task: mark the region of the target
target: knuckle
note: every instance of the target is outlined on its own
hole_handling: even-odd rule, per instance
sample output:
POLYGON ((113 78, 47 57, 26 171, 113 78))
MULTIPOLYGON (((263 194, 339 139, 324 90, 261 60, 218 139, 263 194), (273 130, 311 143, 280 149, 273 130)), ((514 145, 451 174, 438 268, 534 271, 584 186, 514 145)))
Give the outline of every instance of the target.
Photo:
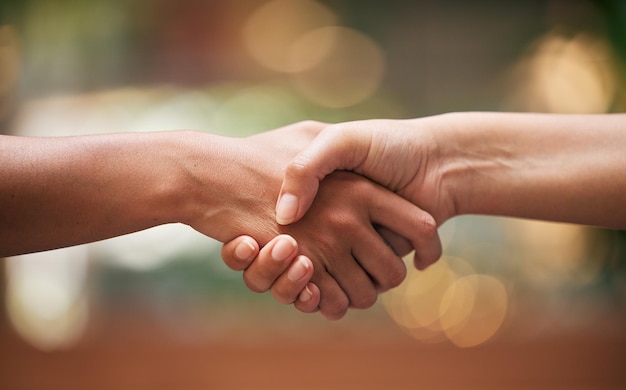
POLYGON ((239 266, 240 262, 234 255, 230 249, 228 245, 223 245, 221 251, 221 257, 224 263, 230 268, 234 270, 240 270, 239 266))
POLYGON ((282 304, 290 304, 294 302, 295 301, 295 297, 291 294, 277 287, 275 288, 271 288, 271 294, 275 300, 282 304))
POLYGON ((264 282, 262 282, 248 274, 249 273, 244 272, 243 278, 244 282, 248 288, 249 289, 254 292, 258 293, 262 293, 267 291, 270 286, 264 282))
POLYGON ((369 288, 364 291, 361 291, 359 295, 353 299, 351 299, 351 303, 352 307, 359 309, 365 309, 369 308, 375 304, 377 300, 378 296, 377 291, 373 288, 369 288))
POLYGON ((327 304, 320 308, 322 313, 327 319, 332 320, 337 320, 342 318, 346 313, 348 309, 349 303, 347 297, 345 298, 329 304, 327 304))
POLYGON ((390 268, 389 268, 385 278, 380 281, 379 286, 382 291, 386 291, 390 289, 394 288, 398 286, 403 282, 406 277, 407 273, 406 265, 401 261, 399 261, 394 262, 399 264, 390 268))
POLYGON ((347 134, 351 132, 352 127, 350 123, 342 122, 330 124, 325 127, 323 131, 324 135, 334 139, 339 139, 343 137, 349 138, 349 134, 347 134))
POLYGON ((277 263, 273 263, 268 261, 269 262, 263 262, 258 264, 258 265, 255 269, 258 278, 264 282, 261 283, 269 285, 275 281, 282 272, 281 264, 277 263))
POLYGON ((249 265, 248 262, 244 261, 245 260, 238 259, 233 256, 227 255, 223 255, 222 257, 225 264, 230 268, 235 271, 240 271, 245 269, 249 265))
POLYGON ((338 320, 344 317, 347 311, 347 306, 346 309, 341 311, 337 310, 321 309, 321 312, 324 317, 329 320, 338 320))
POLYGON ((299 311, 305 313, 313 313, 319 311, 319 308, 315 305, 308 304, 306 303, 302 303, 298 301, 294 302, 294 307, 299 311))
POLYGON ((346 246, 343 241, 342 232, 333 228, 331 225, 325 225, 325 229, 320 230, 319 234, 316 235, 314 241, 309 242, 305 251, 313 264, 313 269, 326 270, 332 270, 341 261, 346 261, 350 259, 341 260, 345 257, 346 246))
POLYGON ((343 212, 338 210, 334 210, 333 212, 328 215, 328 223, 330 226, 332 231, 338 232, 342 234, 347 234, 353 231, 361 226, 354 217, 354 216, 347 212, 343 212))
POLYGON ((305 178, 310 175, 310 169, 308 163, 308 159, 300 155, 298 155, 286 166, 285 171, 285 178, 293 180, 300 180, 305 178))
POLYGON ((347 183, 350 193, 355 197, 353 198, 364 203, 370 205, 372 204, 372 199, 381 191, 374 184, 374 183, 368 180, 362 180, 356 177, 350 177, 347 183))

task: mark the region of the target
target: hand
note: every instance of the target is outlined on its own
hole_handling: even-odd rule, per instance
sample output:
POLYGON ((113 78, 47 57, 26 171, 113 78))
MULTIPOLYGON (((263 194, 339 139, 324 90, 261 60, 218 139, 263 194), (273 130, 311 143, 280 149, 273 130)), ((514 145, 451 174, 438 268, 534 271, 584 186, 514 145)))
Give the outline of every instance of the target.
MULTIPOLYGON (((300 220, 309 208, 318 191, 320 179, 336 170, 352 170, 365 176, 397 193, 432 214, 439 225, 455 213, 452 198, 441 184, 441 173, 437 164, 437 144, 435 134, 436 121, 432 117, 415 120, 370 120, 332 125, 325 128, 308 147, 294 158, 287 167, 276 210, 277 221, 282 224, 288 224, 300 220)), ((437 260, 441 253, 436 251, 417 252, 415 256, 415 263, 418 268, 423 269, 437 260)), ((424 228, 417 225, 413 228, 424 228)))
MULTIPOLYGON (((310 260, 305 256, 297 256, 297 242, 289 235, 280 235, 271 240, 261 251, 257 242, 251 236, 241 236, 223 245, 221 253, 223 259, 227 266, 236 271, 243 271, 243 278, 247 285, 254 291, 263 292, 269 289, 274 298, 279 302, 286 304, 293 303, 296 308, 302 312, 309 313, 317 311, 320 298, 319 288, 313 283, 308 283, 312 275, 312 266, 310 260), (275 252, 274 248, 278 246, 281 250, 275 252)), ((404 238, 382 227, 375 229, 399 256, 404 256, 414 249, 410 242, 404 238)))
POLYGON ((274 298, 279 302, 286 304, 293 303, 297 309, 306 313, 311 313, 318 310, 320 295, 319 288, 313 283, 308 283, 313 273, 313 264, 306 256, 298 255, 298 248, 296 240, 288 235, 278 235, 260 250, 257 242, 251 236, 241 236, 223 245, 221 255, 227 266, 236 271, 243 271, 244 281, 253 291, 263 292, 269 289, 274 298))
MULTIPOLYGON (((410 237, 412 233, 411 246, 423 252, 433 251, 440 254, 441 249, 438 241, 432 239, 436 232, 434 222, 431 217, 396 195, 354 174, 339 171, 325 179, 318 198, 308 215, 300 222, 291 226, 284 231, 299 239, 302 250, 314 263, 314 274, 311 280, 321 289, 320 309, 327 318, 341 318, 348 307, 365 308, 371 306, 376 300, 378 292, 397 286, 404 278, 406 271, 403 262, 384 242, 371 224, 372 220, 410 237), (422 229, 415 230, 415 225, 422 229)), ((263 291, 268 285, 260 286, 247 277, 248 284, 254 291, 263 291)), ((249 268, 246 272, 254 273, 255 268, 249 268)))
MULTIPOLYGON (((306 122, 247 138, 222 140, 223 155, 232 161, 220 165, 233 167, 222 171, 223 180, 216 183, 219 193, 230 194, 219 206, 208 208, 214 211, 208 216, 202 206, 216 197, 211 186, 200 186, 198 207, 189 211, 189 224, 201 232, 225 242, 245 233, 250 234, 263 246, 279 233, 288 233, 298 240, 302 252, 312 260, 314 267, 312 281, 321 289, 320 308, 322 314, 331 319, 341 318, 349 307, 367 308, 375 302, 378 290, 384 290, 399 284, 406 272, 403 261, 384 243, 372 224, 381 225, 408 238, 412 246, 426 252, 440 252, 439 242, 433 239, 434 222, 429 215, 400 197, 357 175, 346 173, 337 173, 329 176, 321 187, 319 199, 315 202, 311 213, 300 222, 288 227, 282 227, 273 222, 275 197, 278 192, 285 164, 325 126, 318 123, 306 122)), ((204 169, 213 170, 211 166, 203 167, 201 155, 194 167, 193 175, 201 182, 204 169)))

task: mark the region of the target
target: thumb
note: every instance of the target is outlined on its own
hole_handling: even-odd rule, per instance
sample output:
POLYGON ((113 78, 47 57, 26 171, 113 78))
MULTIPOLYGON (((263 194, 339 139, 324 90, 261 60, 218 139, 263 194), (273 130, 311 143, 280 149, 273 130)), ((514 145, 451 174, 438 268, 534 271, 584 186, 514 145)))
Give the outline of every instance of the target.
POLYGON ((319 189, 319 182, 326 176, 336 170, 352 170, 360 165, 367 156, 370 140, 366 137, 360 137, 358 131, 338 125, 332 125, 323 130, 311 143, 308 147, 295 157, 286 167, 283 181, 276 207, 276 221, 282 225, 291 224, 301 219, 310 207, 319 189))

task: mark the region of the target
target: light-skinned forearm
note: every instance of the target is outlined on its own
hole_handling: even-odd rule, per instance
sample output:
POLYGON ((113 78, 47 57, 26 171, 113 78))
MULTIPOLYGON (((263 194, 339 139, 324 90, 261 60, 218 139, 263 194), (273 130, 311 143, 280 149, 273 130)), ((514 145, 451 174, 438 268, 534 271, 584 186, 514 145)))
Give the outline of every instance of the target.
POLYGON ((453 199, 456 214, 477 214, 498 215, 568 222, 617 228, 626 228, 626 208, 623 203, 626 198, 626 115, 562 115, 495 113, 459 113, 443 115, 435 135, 440 155, 441 180, 453 199))

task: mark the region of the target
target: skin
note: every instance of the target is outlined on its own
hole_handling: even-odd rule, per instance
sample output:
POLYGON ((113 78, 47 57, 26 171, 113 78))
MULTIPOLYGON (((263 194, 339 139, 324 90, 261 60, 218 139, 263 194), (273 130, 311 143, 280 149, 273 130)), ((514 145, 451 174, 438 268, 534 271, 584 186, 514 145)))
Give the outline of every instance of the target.
MULTIPOLYGON (((297 254, 305 255, 295 264, 302 269, 296 282, 309 278, 316 285, 309 288, 313 294, 321 295, 317 307, 295 304, 304 311, 318 310, 329 319, 342 318, 348 307, 367 308, 375 302, 378 291, 390 288, 400 283, 406 271, 398 255, 383 240, 375 228, 384 225, 404 239, 394 236, 403 246, 422 247, 427 236, 434 252, 438 251, 434 221, 431 216, 409 202, 355 173, 339 172, 325 178, 310 212, 299 222, 286 227, 274 222, 274 206, 286 165, 325 125, 314 122, 307 122, 242 139, 236 139, 192 131, 49 138, 0 136, 0 256, 8 256, 81 244, 125 234, 167 223, 183 223, 210 237, 227 242, 246 232, 263 247, 276 235, 284 233, 296 238, 299 244, 294 252, 285 247, 276 251, 278 265, 297 254), (431 227, 430 231, 417 232, 412 228, 416 222, 431 227)), ((253 291, 265 291, 279 278, 273 278, 269 284, 248 277, 245 282, 253 291)), ((263 275, 266 281, 271 279, 262 267, 253 266, 250 271, 263 275)), ((267 248, 269 253, 279 245, 274 243, 267 248)))
POLYGON ((569 115, 482 113, 460 113, 402 121, 362 121, 328 127, 308 148, 297 156, 287 167, 279 198, 290 192, 300 199, 296 212, 279 222, 286 224, 301 218, 314 198, 319 179, 337 169, 351 170, 366 176, 422 207, 433 215, 439 224, 457 215, 466 214, 496 215, 566 222, 622 229, 626 227, 626 209, 622 207, 626 181, 626 114, 600 115, 569 115))
MULTIPOLYGON (((424 118, 405 120, 368 120, 331 125, 325 128, 312 143, 287 166, 277 205, 277 222, 290 225, 304 216, 317 193, 320 180, 335 170, 350 170, 365 176, 393 191, 432 214, 438 225, 455 216, 465 214, 495 215, 574 223, 620 229, 626 229, 626 209, 623 204, 626 187, 626 114, 586 115, 524 114, 510 113, 454 113, 424 118)), ((421 270, 434 260, 416 255, 414 264, 421 270)), ((261 252, 257 259, 262 259, 265 253, 261 252)))
MULTIPOLYGON (((311 275, 307 263, 311 261, 306 256, 298 255, 298 244, 291 236, 283 234, 273 238, 265 247, 259 249, 259 244, 250 236, 244 235, 224 244, 221 255, 226 264, 233 270, 242 271, 247 285, 265 286, 257 292, 270 291, 274 298, 281 303, 293 303, 298 310, 308 313, 315 312, 319 308, 320 294, 319 288, 315 284, 310 282, 311 275), (278 243, 284 248, 291 248, 284 252, 290 254, 280 259, 275 258, 273 249, 278 243), (289 277, 295 275, 303 275, 299 278, 289 277), (305 268, 306 272, 297 270, 305 268)), ((377 230, 398 255, 403 256, 414 250, 410 243, 405 239, 386 229, 379 227, 377 230)), ((438 239, 437 235, 431 239, 435 247, 439 246, 438 239)), ((377 291, 381 292, 385 290, 379 287, 377 291)), ((428 242, 421 246, 428 247, 428 242)))
POLYGON ((224 244, 222 248, 222 257, 227 265, 234 270, 243 272, 245 283, 265 286, 264 291, 270 290, 272 295, 278 302, 286 304, 293 303, 298 310, 308 313, 317 311, 320 300, 320 292, 318 287, 309 281, 312 275, 312 264, 306 256, 298 255, 298 246, 296 240, 288 235, 280 235, 274 238, 261 249, 258 244, 252 237, 244 235, 224 244), (279 260, 272 256, 273 249, 279 242, 290 254, 279 260), (288 277, 295 274, 302 276, 298 278, 288 277), (300 271, 304 266, 307 272, 300 271), (305 265, 308 261, 310 268, 305 265))

